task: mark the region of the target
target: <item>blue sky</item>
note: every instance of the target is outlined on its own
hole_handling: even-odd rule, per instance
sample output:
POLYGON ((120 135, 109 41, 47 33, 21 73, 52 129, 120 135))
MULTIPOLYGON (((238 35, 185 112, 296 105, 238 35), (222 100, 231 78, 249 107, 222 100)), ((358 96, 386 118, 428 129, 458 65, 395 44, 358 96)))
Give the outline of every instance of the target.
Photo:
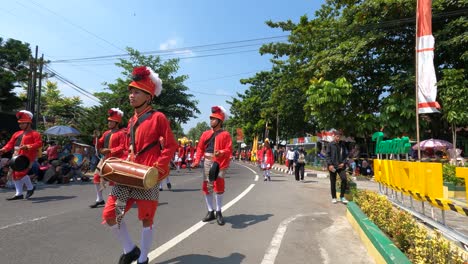
MULTIPOLYGON (((167 1, 153 0, 69 0, 12 0, 3 2, 0 8, 0 37, 5 38, 14 38, 30 44, 34 52, 35 45, 39 46, 39 55, 44 54, 45 58, 52 61, 101 56, 125 54, 125 47, 131 47, 141 52, 156 51, 165 51, 163 58, 181 57, 179 73, 188 75, 189 79, 185 84, 189 87, 189 91, 199 102, 198 107, 202 113, 196 118, 183 125, 185 133, 199 122, 208 121, 209 112, 211 105, 221 105, 228 109, 227 101, 238 92, 242 92, 249 88, 239 83, 240 79, 252 76, 257 72, 272 68, 268 56, 260 56, 257 49, 265 42, 286 41, 287 32, 269 28, 265 23, 268 19, 276 22, 290 19, 294 22, 298 22, 300 17, 305 14, 312 18, 315 12, 323 4, 325 0, 255 0, 220 1, 210 0, 186 1, 176 0, 167 1), (210 45, 203 48, 196 48, 196 46, 210 45), (177 52, 166 52, 177 48, 177 52)), ((114 65, 116 60, 79 61, 52 64, 51 68, 78 86, 90 92, 104 91, 103 82, 113 83, 120 75, 121 70, 114 65)), ((87 107, 97 103, 82 95, 68 85, 58 81, 59 88, 65 96, 80 96, 87 107)))

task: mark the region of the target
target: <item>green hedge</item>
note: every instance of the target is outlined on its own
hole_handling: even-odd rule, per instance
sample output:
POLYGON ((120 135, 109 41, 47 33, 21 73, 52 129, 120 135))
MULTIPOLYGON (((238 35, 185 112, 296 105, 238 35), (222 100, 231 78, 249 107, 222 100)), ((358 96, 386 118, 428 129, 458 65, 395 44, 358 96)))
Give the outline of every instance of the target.
POLYGON ((461 250, 449 242, 437 231, 431 235, 425 228, 418 224, 411 214, 393 207, 392 203, 388 200, 386 196, 380 195, 375 192, 366 190, 358 190, 354 198, 354 200, 364 213, 378 226, 409 259, 413 263, 443 263, 464 264, 468 259, 465 259, 461 250))

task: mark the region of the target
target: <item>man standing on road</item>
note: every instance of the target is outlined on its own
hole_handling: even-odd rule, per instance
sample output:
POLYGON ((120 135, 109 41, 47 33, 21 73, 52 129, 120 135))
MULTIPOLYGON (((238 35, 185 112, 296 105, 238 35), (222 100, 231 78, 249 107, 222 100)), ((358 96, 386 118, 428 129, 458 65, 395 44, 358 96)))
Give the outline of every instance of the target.
POLYGON ((208 213, 202 221, 205 222, 211 221, 216 219, 219 225, 224 225, 225 223, 221 211, 223 194, 225 190, 225 181, 224 179, 226 171, 229 167, 232 153, 232 142, 230 133, 221 128, 226 117, 226 113, 223 107, 219 106, 213 106, 211 110, 210 121, 210 125, 212 129, 205 131, 200 138, 192 168, 198 167, 201 159, 204 158, 203 175, 203 182, 202 187, 205 197, 206 204, 208 209, 208 213), (213 208, 213 207, 213 192, 216 204, 216 215, 213 208), (218 165, 219 173, 215 173, 218 165))
POLYGON ((336 194, 336 180, 338 174, 341 181, 340 199, 342 203, 348 203, 347 199, 344 196, 347 186, 346 165, 346 161, 348 156, 348 152, 344 142, 340 141, 342 134, 341 132, 336 130, 331 130, 334 136, 334 140, 329 145, 327 152, 327 157, 326 157, 328 169, 330 173, 331 194, 332 198, 332 203, 337 203, 336 194))
MULTIPOLYGON (((97 147, 100 154, 104 155, 102 162, 111 157, 114 157, 123 159, 124 158, 125 151, 124 151, 126 139, 126 135, 123 130, 119 128, 119 123, 120 125, 122 121, 123 113, 119 108, 111 108, 108 112, 108 116, 107 120, 109 130, 105 131, 102 135, 97 142, 97 147)), ((94 204, 90 205, 90 208, 96 208, 100 205, 104 205, 105 203, 102 193, 104 186, 102 181, 105 179, 101 179, 99 170, 97 168, 93 177, 93 181, 96 191, 96 200, 94 204)))
POLYGON ((36 159, 39 151, 41 151, 42 145, 42 141, 40 133, 32 129, 32 122, 33 114, 26 110, 21 110, 16 115, 20 130, 13 134, 13 135, 9 141, 4 147, 0 149, 0 155, 6 152, 14 150, 13 158, 19 155, 25 155, 29 161, 29 167, 21 171, 9 171, 12 175, 16 191, 15 196, 6 199, 9 200, 16 200, 23 199, 23 184, 27 187, 26 199, 33 195, 35 188, 32 183, 29 175, 33 174, 32 166, 36 159))
MULTIPOLYGON (((145 66, 135 67, 132 73, 133 81, 128 85, 130 105, 136 110, 128 123, 128 131, 129 137, 126 144, 126 148, 129 152, 128 161, 154 167, 158 170, 158 181, 162 180, 169 175, 169 163, 177 148, 177 143, 175 139, 168 120, 163 113, 153 110, 151 103, 155 96, 159 96, 162 90, 162 82, 157 74, 151 69, 145 66), (164 137, 164 146, 162 149, 159 140, 164 137)), ((139 264, 149 263, 148 255, 153 239, 153 223, 158 205, 159 190, 157 183, 154 187, 147 189, 141 189, 117 184, 113 187, 102 214, 104 222, 108 224, 117 239, 122 245, 123 251, 118 264, 129 264, 137 260, 139 264), (131 238, 124 220, 125 214, 135 202, 138 208, 138 217, 143 226, 140 245, 141 249, 136 246, 131 238)))

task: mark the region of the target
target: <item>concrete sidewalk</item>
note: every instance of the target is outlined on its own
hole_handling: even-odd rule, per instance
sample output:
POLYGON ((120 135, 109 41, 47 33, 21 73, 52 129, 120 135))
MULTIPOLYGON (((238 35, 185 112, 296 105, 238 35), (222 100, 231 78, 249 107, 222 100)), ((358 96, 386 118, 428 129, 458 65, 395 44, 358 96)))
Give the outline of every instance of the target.
MULTIPOLYGON (((459 233, 466 238, 468 238, 468 217, 450 210, 443 211, 435 207, 431 207, 429 203, 425 203, 425 207, 423 207, 422 203, 415 200, 411 201, 410 197, 404 194, 403 205, 406 207, 413 207, 412 211, 416 212, 416 214, 421 214, 431 218, 440 223, 445 215, 445 226, 459 233)), ((329 173, 326 171, 315 170, 309 169, 305 169, 305 178, 311 179, 312 178, 322 184, 329 184, 329 173)), ((370 190, 379 192, 379 183, 372 180, 355 180, 358 189, 370 190)), ((274 164, 273 166, 273 170, 283 173, 287 173, 288 169, 286 165, 274 164)), ((397 193, 395 192, 397 200, 401 202, 401 193, 397 193)), ((393 195, 392 191, 388 187, 388 194, 389 198, 393 195)))

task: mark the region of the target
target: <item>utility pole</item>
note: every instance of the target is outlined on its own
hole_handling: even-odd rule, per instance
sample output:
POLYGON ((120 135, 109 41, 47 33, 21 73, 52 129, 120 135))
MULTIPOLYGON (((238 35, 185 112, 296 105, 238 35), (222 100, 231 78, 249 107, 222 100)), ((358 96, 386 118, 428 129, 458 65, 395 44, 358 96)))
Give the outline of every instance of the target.
MULTIPOLYGON (((41 113, 41 99, 42 81, 42 75, 44 60, 44 54, 42 54, 41 59, 39 63, 39 81, 38 88, 37 105, 37 109, 35 117, 35 119, 36 127, 39 123, 39 116, 41 113)), ((45 125, 45 122, 44 123, 45 125)))
MULTIPOLYGON (((36 106, 35 105, 36 93, 37 69, 38 51, 38 47, 36 44, 35 57, 36 58, 31 58, 30 61, 30 67, 28 87, 27 98, 27 105, 26 109, 32 113, 34 116, 35 114, 35 110, 36 106)), ((36 120, 35 118, 33 119, 32 128, 35 129, 36 127, 36 120)))
POLYGON ((276 116, 276 142, 275 142, 277 147, 279 148, 279 114, 277 111, 276 116))

